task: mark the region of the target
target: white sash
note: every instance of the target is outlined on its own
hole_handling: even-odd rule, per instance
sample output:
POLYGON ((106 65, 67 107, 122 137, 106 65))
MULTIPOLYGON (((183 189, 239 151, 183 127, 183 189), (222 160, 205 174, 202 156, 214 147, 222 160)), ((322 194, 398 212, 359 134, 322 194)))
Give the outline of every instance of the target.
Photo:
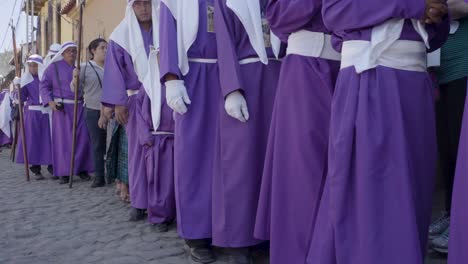
MULTIPOLYGON (((265 46, 263 33, 262 24, 261 10, 259 0, 227 0, 226 5, 234 12, 241 22, 245 29, 249 38, 251 44, 260 59, 261 63, 268 64, 268 59, 265 46)), ((278 37, 271 32, 271 43, 274 54, 278 58, 281 46, 281 42, 278 37)))
POLYGON ((331 60, 340 61, 341 57, 341 54, 334 50, 332 46, 331 39, 331 35, 325 34, 321 32, 313 32, 305 30, 301 30, 291 34, 288 39, 288 43, 287 54, 294 54, 308 57, 321 58, 331 60))
POLYGON ((189 71, 188 55, 188 51, 195 41, 197 36, 199 24, 199 5, 198 0, 161 0, 168 8, 171 12, 177 23, 177 38, 178 58, 178 62, 182 75, 186 75, 189 71))
POLYGON ((354 66, 357 73, 361 73, 367 70, 372 69, 380 65, 402 70, 421 71, 426 71, 427 67, 426 48, 429 48, 428 34, 421 22, 412 19, 413 26, 416 31, 422 38, 424 42, 399 40, 406 19, 391 19, 373 28, 371 35, 371 41, 344 41, 342 51, 342 69, 347 67, 354 66))

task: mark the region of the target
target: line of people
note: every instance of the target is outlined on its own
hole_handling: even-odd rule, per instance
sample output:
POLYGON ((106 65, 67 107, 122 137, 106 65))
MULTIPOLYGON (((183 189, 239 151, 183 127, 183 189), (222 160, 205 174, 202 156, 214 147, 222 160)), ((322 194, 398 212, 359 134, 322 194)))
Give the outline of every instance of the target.
MULTIPOLYGON (((128 0, 125 17, 111 35, 108 43, 99 39, 89 45, 94 60, 81 66, 81 72, 75 71, 76 45, 71 42, 64 44, 42 73, 34 70, 35 56, 27 60, 35 87, 41 99, 25 95, 29 105, 52 108, 52 129, 51 156, 54 173, 64 183, 68 181, 74 89, 80 89, 76 174, 86 181, 91 171, 97 173, 93 186, 104 186, 106 137, 105 128, 113 118, 119 123, 113 134, 120 135, 114 142, 117 157, 107 164, 107 172, 128 186, 128 199, 131 204, 130 221, 147 219, 157 232, 165 232, 176 219, 178 232, 190 249, 190 259, 201 264, 216 261, 213 246, 222 248, 231 264, 251 263, 250 251, 265 241, 270 241, 270 262, 274 264, 424 263, 432 206, 436 161, 436 134, 432 82, 427 71, 426 54, 442 46, 448 37, 450 20, 446 0, 427 0, 416 3, 405 0, 376 1, 354 0, 128 0)), ((468 261, 465 251, 467 234, 464 187, 466 158, 462 151, 459 164, 452 217, 452 233, 456 232, 449 264, 459 264, 468 261)), ((462 139, 461 150, 466 142, 462 139)))

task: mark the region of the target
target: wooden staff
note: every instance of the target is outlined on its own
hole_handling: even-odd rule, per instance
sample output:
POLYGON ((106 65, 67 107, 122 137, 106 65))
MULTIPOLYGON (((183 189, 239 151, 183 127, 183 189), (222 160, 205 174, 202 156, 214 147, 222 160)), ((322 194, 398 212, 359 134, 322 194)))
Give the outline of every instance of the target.
MULTIPOLYGON (((19 104, 18 106, 19 110, 20 122, 19 126, 22 139, 22 145, 24 161, 26 176, 27 181, 30 181, 29 166, 27 151, 27 144, 25 135, 24 124, 23 108, 23 104, 21 96, 21 85, 18 85, 18 98, 19 104)), ((17 54, 16 38, 15 33, 15 28, 11 22, 12 35, 13 47, 15 67, 15 73, 16 77, 20 78, 21 76, 21 71, 19 62, 17 54)))
MULTIPOLYGON (((78 104, 78 100, 80 85, 80 74, 78 74, 76 82, 76 86, 74 92, 74 109, 73 122, 72 151, 71 156, 70 173, 69 188, 72 188, 73 184, 74 167, 75 163, 76 142, 77 124, 78 104)), ((84 1, 80 0, 79 7, 80 9, 78 29, 78 40, 77 67, 77 71, 80 72, 81 66, 81 61, 82 39, 82 35, 83 31, 82 27, 84 6, 84 1)))

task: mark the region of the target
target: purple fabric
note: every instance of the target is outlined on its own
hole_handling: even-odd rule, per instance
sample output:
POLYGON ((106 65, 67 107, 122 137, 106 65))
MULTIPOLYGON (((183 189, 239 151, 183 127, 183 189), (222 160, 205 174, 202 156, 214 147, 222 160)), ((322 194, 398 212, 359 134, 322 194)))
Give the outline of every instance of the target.
MULTIPOLYGON (((132 59, 129 53, 127 52, 115 42, 110 41, 108 47, 106 58, 103 82, 103 92, 101 102, 107 105, 127 105, 129 113, 129 119, 126 128, 128 139, 128 157, 129 185, 132 207, 142 209, 148 208, 148 190, 143 155, 143 150, 138 141, 138 131, 140 131, 137 120, 141 107, 136 101, 136 95, 128 97, 127 90, 138 90, 144 93, 144 90, 139 80, 134 68, 132 59)), ((152 30, 146 31, 141 27, 141 32, 144 40, 146 53, 149 54, 149 48, 152 44, 152 30)))
MULTIPOLYGON (((160 50, 161 72, 162 78, 169 73, 175 74, 184 79, 188 94, 192 102, 188 107, 188 112, 183 115, 175 114, 175 140, 174 151, 178 233, 183 239, 196 239, 211 238, 212 234, 212 207, 211 190, 213 174, 213 163, 215 146, 214 142, 219 106, 221 99, 217 64, 208 64, 189 62, 190 70, 186 76, 181 76, 178 64, 176 22, 165 5, 161 3, 160 24, 160 50)), ((197 38, 188 53, 189 58, 198 58, 217 59, 215 34, 207 32, 207 25, 206 12, 208 3, 213 5, 213 0, 199 0, 200 12, 199 28, 197 38)))
MULTIPOLYGON (((72 148, 72 141, 73 119, 74 108, 73 104, 64 104, 64 111, 54 111, 52 115, 52 153, 54 172, 54 176, 69 176, 70 170, 70 163, 72 148)), ((56 62, 58 73, 58 81, 54 65, 50 65, 45 72, 42 80, 39 86, 44 105, 56 98, 68 99, 73 100, 74 94, 69 87, 72 80, 74 67, 63 61, 56 62)), ((75 159, 74 173, 77 174, 81 172, 93 172, 92 152, 90 140, 84 117, 84 109, 82 104, 78 104, 75 159)))
MULTIPOLYGON (((143 150, 142 155, 146 174, 147 192, 147 203, 148 221, 151 223, 161 223, 174 220, 176 216, 176 212, 174 188, 174 135, 152 135, 153 127, 151 116, 151 103, 149 98, 143 90, 136 97, 138 105, 142 105, 137 118, 139 143, 143 150)), ((158 131, 170 132, 174 132, 174 123, 172 119, 172 114, 168 106, 163 103, 161 117, 161 122, 158 131)), ((164 98, 164 92, 161 97, 164 98)))
MULTIPOLYGON (((428 228, 431 212, 436 156, 434 111, 432 85, 429 75, 424 72, 405 71, 380 66, 357 75, 355 69, 350 67, 340 71, 332 104, 328 172, 307 263, 334 264, 358 263, 363 264, 420 264, 424 263, 428 228)), ((371 28, 361 29, 359 27, 371 27, 394 17, 420 18, 424 11, 424 2, 415 2, 403 0, 381 1, 349 0, 325 0, 323 10, 325 25, 346 40, 369 38, 371 28)), ((447 36, 447 25, 446 21, 430 30, 431 48, 438 48, 447 36)), ((408 22, 400 39, 421 40, 408 22)))
MULTIPOLYGON (((224 0, 215 0, 215 26, 217 33, 220 78, 223 97, 236 90, 241 90, 245 96, 249 108, 250 118, 247 123, 242 123, 228 116, 225 110, 223 100, 219 105, 219 122, 217 140, 215 167, 215 172, 213 180, 213 244, 222 247, 245 247, 257 244, 261 241, 254 237, 254 227, 267 142, 268 134, 281 64, 277 61, 270 61, 268 65, 264 65, 259 62, 242 65, 239 64, 239 60, 251 57, 258 57, 250 44, 248 36, 238 18, 226 5, 224 0)), ((274 58, 271 48, 267 48, 269 58, 274 58)), ((266 1, 262 1, 260 6, 265 6, 266 1)))
MULTIPOLYGON (((467 250, 468 246, 468 211, 466 207, 468 203, 468 197, 467 193, 468 183, 468 115, 464 115, 464 119, 459 148, 457 166, 454 184, 450 225, 449 255, 448 260, 448 264, 453 264, 468 263, 468 254, 467 250)), ((468 100, 465 107, 465 113, 468 113, 468 100)))
MULTIPOLYGON (((273 112, 264 169, 255 229, 255 236, 260 239, 270 240, 270 263, 275 264, 291 263, 298 264, 305 264, 317 211, 327 170, 327 153, 332 94, 339 69, 339 62, 289 54, 283 61, 273 112)), ((320 17, 321 1, 295 0, 270 1, 267 12, 273 31, 279 35, 286 37, 299 30, 312 30, 326 32, 320 17)))
MULTIPOLYGON (((42 111, 29 110, 28 106, 39 105, 39 80, 37 76, 34 76, 34 81, 21 89, 21 96, 24 103, 25 101, 24 114, 24 120, 25 134, 27 145, 28 161, 30 165, 48 165, 52 164, 52 151, 51 146, 50 123, 48 114, 43 114, 42 111)), ((24 163, 23 147, 22 145, 23 141, 21 136, 18 138, 16 163, 24 163)))

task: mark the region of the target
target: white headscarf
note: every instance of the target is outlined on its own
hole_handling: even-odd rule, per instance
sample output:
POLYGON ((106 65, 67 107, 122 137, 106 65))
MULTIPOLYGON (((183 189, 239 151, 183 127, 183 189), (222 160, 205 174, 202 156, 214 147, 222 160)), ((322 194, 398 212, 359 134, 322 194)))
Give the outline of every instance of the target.
POLYGON ((168 8, 177 22, 177 35, 178 57, 178 63, 182 74, 185 75, 189 72, 188 51, 195 41, 197 36, 199 24, 199 11, 198 0, 161 0, 168 8))
POLYGON ((29 68, 29 63, 36 63, 38 66, 38 72, 39 80, 41 80, 43 75, 44 71, 45 68, 43 64, 43 60, 41 56, 36 54, 32 54, 34 55, 29 56, 25 64, 25 70, 21 78, 21 87, 23 87, 34 81, 34 76, 30 73, 29 68))
POLYGON ((4 132, 3 133, 7 135, 8 138, 11 138, 11 123, 10 125, 11 119, 11 110, 12 112, 11 106, 11 102, 10 93, 11 92, 7 91, 4 96, 3 100, 0 105, 0 130, 4 132))
POLYGON ((60 51, 61 47, 62 46, 58 43, 53 43, 49 48, 49 50, 45 58, 44 59, 44 63, 43 63, 46 67, 50 62, 50 61, 53 57, 56 54, 60 51))
MULTIPOLYGON (((259 0, 227 0, 226 5, 234 12, 241 22, 245 29, 249 38, 250 42, 260 59, 263 64, 268 64, 268 57, 266 51, 264 40, 262 24, 261 10, 259 0)), ((281 46, 281 42, 279 38, 272 33, 274 32, 270 32, 270 39, 272 48, 276 58, 278 58, 281 46)))
POLYGON ((152 8, 153 49, 151 48, 149 56, 147 56, 143 38, 138 20, 133 9, 133 4, 136 0, 128 0, 125 17, 110 36, 110 39, 122 47, 131 57, 138 77, 151 101, 151 109, 153 128, 155 131, 159 128, 161 115, 161 87, 159 73, 158 51, 159 49, 159 0, 151 0, 152 8))

